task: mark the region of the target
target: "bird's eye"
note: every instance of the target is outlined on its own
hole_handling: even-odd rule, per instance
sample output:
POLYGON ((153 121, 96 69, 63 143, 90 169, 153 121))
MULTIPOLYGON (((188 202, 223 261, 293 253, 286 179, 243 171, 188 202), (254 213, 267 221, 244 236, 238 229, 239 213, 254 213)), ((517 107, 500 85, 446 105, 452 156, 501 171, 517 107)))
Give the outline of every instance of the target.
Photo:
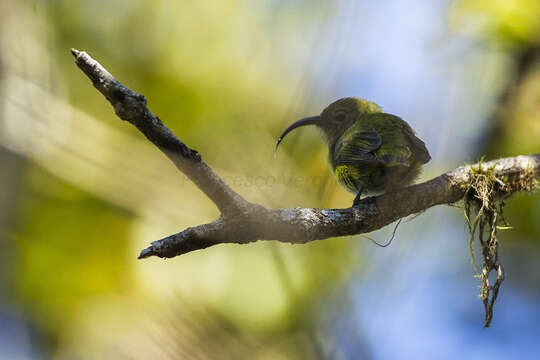
POLYGON ((341 111, 335 114, 335 119, 338 121, 342 121, 344 120, 346 116, 345 112, 341 111))

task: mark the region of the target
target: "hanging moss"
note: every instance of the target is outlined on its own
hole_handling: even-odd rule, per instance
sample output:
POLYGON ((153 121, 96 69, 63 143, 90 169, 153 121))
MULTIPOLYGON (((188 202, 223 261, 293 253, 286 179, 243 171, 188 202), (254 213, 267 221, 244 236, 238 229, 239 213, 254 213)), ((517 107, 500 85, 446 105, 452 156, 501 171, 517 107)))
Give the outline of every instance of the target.
POLYGON ((533 191, 538 185, 533 169, 511 175, 495 176, 495 168, 482 166, 482 160, 476 166, 470 166, 470 179, 465 186, 464 205, 464 213, 469 229, 469 248, 472 264, 478 277, 481 281, 479 296, 483 302, 485 309, 485 327, 489 327, 493 316, 493 307, 501 285, 504 280, 504 269, 500 263, 498 254, 499 246, 498 231, 511 229, 504 217, 505 200, 513 193, 517 191, 533 191), (483 262, 481 270, 477 266, 474 253, 474 239, 478 241, 481 251, 483 262), (492 272, 496 274, 496 279, 491 286, 489 276, 492 272))

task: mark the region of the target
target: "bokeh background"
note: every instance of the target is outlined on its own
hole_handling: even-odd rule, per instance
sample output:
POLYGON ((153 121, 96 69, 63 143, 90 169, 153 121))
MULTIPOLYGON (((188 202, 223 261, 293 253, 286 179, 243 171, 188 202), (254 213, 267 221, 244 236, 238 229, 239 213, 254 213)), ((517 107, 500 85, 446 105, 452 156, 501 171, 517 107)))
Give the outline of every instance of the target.
MULTIPOLYGON (((426 143, 434 159, 425 167, 421 181, 469 161, 540 152, 540 2, 536 0, 302 1, 264 0, 186 1, 140 0, 118 1, 1 0, 0 15, 0 359, 378 359, 531 358, 540 353, 540 195, 518 194, 507 203, 506 218, 515 229, 501 233, 501 261, 508 272, 496 305, 492 328, 483 330, 483 310, 467 247, 468 235, 461 207, 439 206, 401 224, 391 247, 379 248, 361 236, 294 245, 263 242, 246 245, 221 245, 165 261, 155 258, 137 261, 137 254, 149 242, 217 217, 215 206, 134 129, 115 117, 111 107, 73 63, 70 47, 88 51, 126 85, 147 96, 150 108, 187 144, 201 152, 205 160, 242 195, 267 207, 348 207, 353 199, 328 175, 326 149, 314 128, 291 134, 273 159, 274 140, 287 125, 300 117, 316 114, 332 101, 345 95, 367 98, 407 120, 426 143)), ((382 243, 389 238, 392 226, 369 235, 382 243)))

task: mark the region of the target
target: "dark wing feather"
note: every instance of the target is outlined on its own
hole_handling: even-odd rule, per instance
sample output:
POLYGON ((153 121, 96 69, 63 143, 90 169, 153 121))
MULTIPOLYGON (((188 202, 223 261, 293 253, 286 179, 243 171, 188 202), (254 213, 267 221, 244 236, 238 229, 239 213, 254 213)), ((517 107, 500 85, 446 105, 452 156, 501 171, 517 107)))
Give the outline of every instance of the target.
POLYGON ((335 146, 333 158, 335 166, 355 164, 365 162, 370 162, 374 163, 379 160, 373 155, 373 151, 377 150, 382 145, 382 139, 378 133, 372 128, 354 124, 338 139, 335 146))

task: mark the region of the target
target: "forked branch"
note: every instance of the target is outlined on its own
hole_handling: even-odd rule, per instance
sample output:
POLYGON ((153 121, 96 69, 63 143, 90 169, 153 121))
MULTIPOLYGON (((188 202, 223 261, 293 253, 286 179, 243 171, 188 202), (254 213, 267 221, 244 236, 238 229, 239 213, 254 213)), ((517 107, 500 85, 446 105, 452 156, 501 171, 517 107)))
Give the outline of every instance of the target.
POLYGON ((96 61, 85 52, 72 49, 77 65, 90 79, 94 85, 109 101, 120 118, 134 125, 216 204, 221 213, 220 218, 210 223, 188 228, 183 231, 152 243, 149 247, 141 251, 139 258, 154 256, 168 258, 224 243, 244 244, 260 240, 273 240, 292 243, 302 243, 334 237, 367 233, 381 228, 399 219, 439 204, 451 204, 463 198, 474 167, 489 169, 496 177, 508 179, 511 191, 525 190, 519 186, 519 179, 526 175, 540 179, 540 154, 499 159, 490 162, 457 168, 426 182, 414 185, 378 196, 364 198, 357 206, 344 209, 295 208, 289 209, 269 209, 248 201, 229 187, 202 159, 199 153, 184 144, 147 107, 145 97, 124 86, 96 61))

